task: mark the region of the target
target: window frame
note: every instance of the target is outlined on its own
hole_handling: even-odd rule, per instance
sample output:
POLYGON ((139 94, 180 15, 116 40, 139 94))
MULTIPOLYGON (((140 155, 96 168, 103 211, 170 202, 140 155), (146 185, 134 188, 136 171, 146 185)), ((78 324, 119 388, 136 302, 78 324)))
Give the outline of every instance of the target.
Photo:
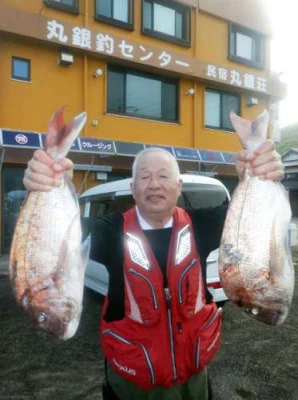
MULTIPOLYGON (((123 28, 129 30, 134 30, 134 11, 135 7, 134 4, 134 0, 128 0, 129 14, 130 18, 128 23, 118 20, 117 20, 111 17, 101 16, 103 15, 98 14, 97 9, 97 0, 94 0, 94 18, 97 22, 98 21, 112 25, 123 28)), ((111 1, 114 3, 114 0, 111 1)))
POLYGON ((263 34, 237 24, 230 22, 229 25, 228 46, 229 56, 229 60, 233 61, 250 66, 256 68, 261 69, 265 69, 265 57, 264 53, 265 49, 265 37, 263 34), (259 57, 259 60, 255 59, 250 60, 246 58, 237 55, 236 52, 237 41, 236 40, 236 36, 237 32, 251 38, 254 42, 257 47, 255 56, 259 57), (231 39, 234 34, 234 41, 231 39))
MULTIPOLYGON (((122 73, 124 74, 124 89, 122 94, 123 98, 123 107, 125 111, 126 104, 127 78, 126 80, 128 74, 136 76, 150 79, 154 79, 158 81, 163 85, 163 83, 171 83, 175 84, 176 95, 175 114, 175 120, 166 119, 162 114, 161 118, 149 116, 144 114, 137 114, 131 113, 124 111, 125 112, 109 111, 108 97, 109 87, 107 83, 107 114, 120 115, 118 116, 130 117, 149 120, 167 123, 179 124, 179 80, 172 78, 168 78, 161 75, 156 75, 134 69, 119 66, 115 65, 108 65, 107 72, 112 71, 122 73)), ((164 89, 162 85, 161 90, 161 104, 163 104, 164 89)))
MULTIPOLYGON (((142 34, 146 35, 165 41, 175 43, 181 45, 185 47, 191 47, 191 7, 168 0, 142 0, 141 25, 141 30, 142 34), (186 20, 186 26, 184 27, 185 33, 185 38, 181 39, 174 36, 170 35, 150 29, 144 27, 144 22, 145 2, 150 2, 152 7, 155 4, 170 8, 176 11, 180 11, 183 15, 186 20)), ((153 12, 152 15, 152 24, 154 23, 153 18, 153 12)))
POLYGON ((16 80, 26 82, 31 82, 31 60, 16 56, 12 56, 11 63, 11 77, 16 80), (23 61, 27 63, 28 65, 28 78, 26 78, 19 76, 14 73, 14 61, 16 60, 23 61))
POLYGON ((71 13, 75 15, 79 15, 79 0, 73 0, 73 6, 69 6, 69 5, 58 2, 54 0, 44 0, 45 5, 50 8, 52 8, 59 9, 59 10, 71 13))
POLYGON ((224 131, 230 132, 234 132, 234 131, 233 127, 229 128, 223 126, 223 111, 224 95, 228 95, 233 96, 238 99, 238 109, 233 111, 235 111, 237 115, 240 115, 241 107, 241 95, 237 93, 233 92, 229 92, 222 90, 217 89, 208 87, 205 88, 204 97, 204 128, 208 129, 224 131), (206 110, 206 92, 210 92, 215 93, 220 95, 220 126, 207 125, 205 124, 206 110))

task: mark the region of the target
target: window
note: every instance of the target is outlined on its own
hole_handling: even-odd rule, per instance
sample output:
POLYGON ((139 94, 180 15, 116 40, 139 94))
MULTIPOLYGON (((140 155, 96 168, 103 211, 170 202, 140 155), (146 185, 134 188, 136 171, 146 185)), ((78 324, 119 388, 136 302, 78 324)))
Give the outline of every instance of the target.
POLYGON ((52 7, 56 8, 78 15, 79 13, 79 0, 44 0, 45 4, 49 7, 52 7))
POLYGON ((110 66, 108 70, 108 87, 107 112, 126 115, 143 118, 173 122, 178 122, 178 113, 177 109, 178 95, 178 85, 176 80, 166 78, 128 69, 110 66))
POLYGON ((240 99, 239 95, 223 92, 218 91, 211 89, 206 89, 205 94, 205 127, 218 129, 229 130, 234 130, 231 124, 229 115, 231 110, 234 110, 239 116, 240 110, 240 99))
POLYGON ((261 34, 243 27, 230 23, 229 48, 229 58, 234 61, 244 64, 259 68, 264 68, 264 36, 261 34))
POLYGON ((128 28, 133 29, 133 0, 95 0, 95 13, 96 19, 108 23, 117 25, 128 28))
POLYGON ((143 19, 142 32, 146 34, 160 38, 164 40, 171 41, 184 45, 190 46, 190 35, 191 29, 190 18, 191 16, 189 7, 178 4, 168 0, 143 0, 143 19))
POLYGON ((26 81, 30 81, 31 77, 30 76, 30 60, 16 57, 12 57, 12 78, 15 79, 26 81))

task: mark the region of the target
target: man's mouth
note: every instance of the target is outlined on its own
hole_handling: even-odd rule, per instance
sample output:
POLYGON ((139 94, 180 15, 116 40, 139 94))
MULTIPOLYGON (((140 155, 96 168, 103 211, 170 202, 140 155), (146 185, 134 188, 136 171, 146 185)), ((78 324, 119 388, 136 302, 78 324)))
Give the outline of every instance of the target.
POLYGON ((146 198, 150 201, 158 201, 164 198, 162 197, 164 196, 158 195, 151 195, 146 198))

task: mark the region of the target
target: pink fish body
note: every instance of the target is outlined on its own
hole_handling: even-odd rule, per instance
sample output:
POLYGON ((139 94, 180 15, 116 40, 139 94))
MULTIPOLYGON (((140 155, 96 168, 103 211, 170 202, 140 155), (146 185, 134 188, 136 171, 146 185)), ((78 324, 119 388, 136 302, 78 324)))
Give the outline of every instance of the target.
MULTIPOLYGON (((288 238, 288 231, 291 218, 291 210, 287 194, 281 183, 268 180, 261 180, 257 177, 252 177, 246 172, 242 180, 234 191, 227 215, 221 241, 219 256, 219 271, 221 280, 225 293, 230 299, 254 318, 271 325, 279 325, 284 322, 288 314, 292 300, 294 288, 294 272, 288 238)), ((249 150, 254 151, 261 145, 266 138, 269 116, 265 110, 256 120, 252 122, 241 118, 232 112, 230 116, 233 125, 244 147, 249 150)))
MULTIPOLYGON (((78 201, 73 184, 65 174, 61 187, 53 189, 49 192, 30 192, 21 210, 16 226, 11 247, 9 269, 11 281, 16 301, 33 322, 42 329, 62 339, 68 339, 74 335, 78 327, 81 315, 85 267, 89 252, 90 237, 81 245, 82 234, 78 201)), ((86 113, 82 113, 66 126, 63 121, 63 109, 60 109, 51 120, 45 146, 46 151, 53 159, 58 160, 65 157, 75 139, 79 134, 86 121, 86 113)))

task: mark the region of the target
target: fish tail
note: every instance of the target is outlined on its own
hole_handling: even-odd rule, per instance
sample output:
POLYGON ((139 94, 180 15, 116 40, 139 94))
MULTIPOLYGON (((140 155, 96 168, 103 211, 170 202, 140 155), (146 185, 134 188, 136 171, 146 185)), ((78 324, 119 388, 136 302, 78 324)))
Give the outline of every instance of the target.
POLYGON ((69 151, 74 141, 77 137, 81 131, 86 121, 87 115, 85 111, 75 117, 69 124, 65 124, 63 116, 64 108, 65 107, 61 107, 52 117, 49 124, 48 131, 46 138, 45 145, 45 149, 49 156, 55 160, 61 159, 65 157, 69 151))
POLYGON ((230 112, 230 118, 232 125, 236 132, 243 147, 248 150, 255 151, 266 139, 267 135, 267 131, 269 119, 269 113, 265 109, 254 121, 250 121, 240 117, 233 111, 230 112))

